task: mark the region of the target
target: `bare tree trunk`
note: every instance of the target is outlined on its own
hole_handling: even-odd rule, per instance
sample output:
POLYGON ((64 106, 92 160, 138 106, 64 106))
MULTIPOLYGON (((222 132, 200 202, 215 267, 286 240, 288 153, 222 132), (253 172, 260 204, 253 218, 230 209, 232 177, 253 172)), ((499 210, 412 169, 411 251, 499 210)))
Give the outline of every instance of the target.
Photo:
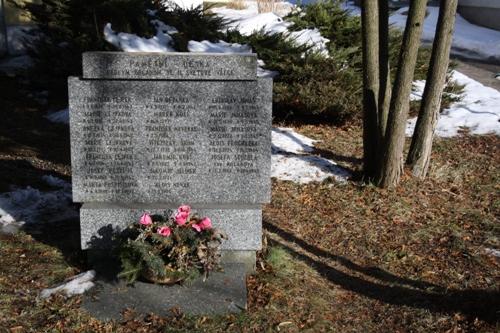
POLYGON ((379 145, 378 138, 378 111, 379 89, 379 30, 378 7, 378 1, 370 0, 362 0, 362 36, 363 58, 363 140, 364 154, 363 158, 364 164, 364 174, 367 179, 371 179, 375 176, 377 168, 377 154, 379 145))
POLYGON ((412 172, 414 176, 421 178, 425 178, 428 170, 432 148, 433 137, 439 113, 444 85, 446 80, 447 69, 449 64, 449 57, 453 34, 453 31, 458 0, 442 0, 440 4, 440 9, 429 69, 428 74, 416 126, 407 160, 407 163, 412 166, 412 172))
POLYGON ((378 185, 382 187, 392 187, 398 184, 404 164, 403 157, 403 151, 405 139, 405 130, 409 107, 409 101, 416 62, 422 29, 426 11, 427 0, 411 0, 400 54, 398 62, 398 67, 391 99, 391 103, 388 118, 387 129, 385 137, 380 169, 377 179, 378 185))
POLYGON ((378 115, 379 141, 379 150, 384 139, 387 125, 387 119, 389 111, 391 95, 390 62, 389 64, 389 8, 387 0, 378 0, 379 4, 379 71, 380 81, 378 107, 379 109, 378 115))

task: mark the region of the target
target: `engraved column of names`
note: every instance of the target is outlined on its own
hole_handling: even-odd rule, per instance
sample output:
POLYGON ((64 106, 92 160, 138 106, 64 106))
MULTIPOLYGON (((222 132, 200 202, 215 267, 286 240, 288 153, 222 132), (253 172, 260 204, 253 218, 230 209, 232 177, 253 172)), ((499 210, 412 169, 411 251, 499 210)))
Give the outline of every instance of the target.
POLYGON ((208 107, 209 111, 209 131, 210 135, 209 146, 209 158, 213 166, 208 173, 219 174, 258 174, 260 170, 256 169, 257 155, 260 149, 257 116, 256 97, 215 97, 210 99, 208 107))
POLYGON ((189 181, 179 181, 173 182, 173 175, 182 175, 189 176, 197 174, 197 167, 194 159, 197 155, 195 147, 197 146, 192 136, 200 131, 198 127, 192 123, 191 119, 193 115, 194 105, 187 97, 177 97, 167 96, 165 97, 152 97, 149 103, 143 106, 148 111, 145 124, 145 130, 147 142, 148 164, 148 183, 152 184, 152 191, 163 191, 167 188, 179 189, 191 187, 189 181), (175 125, 171 121, 175 118, 175 125))
POLYGON ((132 193, 135 186, 133 171, 134 146, 132 141, 134 129, 132 123, 131 97, 84 97, 77 101, 82 112, 82 123, 84 161, 81 167, 88 176, 83 181, 83 188, 87 193, 107 195, 132 193))

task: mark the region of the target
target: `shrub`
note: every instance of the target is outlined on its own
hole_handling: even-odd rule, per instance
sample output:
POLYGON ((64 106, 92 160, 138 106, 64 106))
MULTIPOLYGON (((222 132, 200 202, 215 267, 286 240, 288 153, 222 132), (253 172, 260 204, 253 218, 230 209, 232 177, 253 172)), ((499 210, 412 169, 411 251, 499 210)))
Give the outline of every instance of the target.
POLYGON ((157 18, 169 25, 175 27, 179 32, 173 35, 175 49, 182 52, 187 52, 187 43, 191 40, 199 41, 208 40, 215 43, 224 37, 223 31, 226 27, 228 22, 224 19, 216 15, 210 11, 211 6, 200 6, 189 9, 185 9, 176 5, 160 5, 159 9, 156 14, 157 18))
POLYGON ((66 91, 66 80, 69 75, 81 75, 81 53, 88 51, 114 49, 103 38, 103 27, 107 22, 111 22, 113 26, 121 31, 132 32, 141 35, 149 36, 154 32, 145 11, 152 8, 150 2, 146 0, 42 0, 38 3, 34 3, 16 0, 9 0, 18 7, 28 12, 44 37, 39 39, 29 47, 29 52, 34 60, 35 65, 31 76, 45 86, 52 90, 66 91))
POLYGON ((326 58, 312 51, 309 46, 297 45, 287 34, 276 34, 270 35, 261 31, 248 36, 243 36, 235 31, 229 31, 225 37, 230 42, 250 45, 259 58, 263 60, 267 69, 274 70, 280 73, 274 80, 273 99, 273 109, 274 115, 280 118, 301 117, 313 116, 314 120, 341 122, 351 117, 359 106, 359 101, 352 102, 350 95, 356 94, 358 89, 355 69, 346 66, 350 53, 343 50, 337 50, 333 56, 326 58))
MULTIPOLYGON (((283 34, 269 36, 261 32, 245 37, 231 31, 226 37, 229 41, 249 44, 265 63, 267 68, 281 73, 275 80, 274 91, 274 114, 283 118, 306 117, 308 121, 326 121, 340 124, 351 120, 360 119, 362 107, 362 65, 361 22, 359 17, 352 16, 345 10, 341 8, 339 0, 328 0, 303 6, 300 11, 294 11, 284 19, 294 23, 289 29, 296 31, 317 28, 323 36, 331 41, 327 44, 329 59, 314 53, 308 48, 295 45, 292 40, 283 34)), ((402 33, 396 29, 390 29, 389 52, 392 80, 394 80, 402 37, 402 33)), ((420 47, 415 73, 415 80, 421 80, 426 78, 431 53, 429 47, 420 47)), ((447 106, 452 101, 456 100, 463 90, 453 82, 448 80, 442 106, 447 106), (453 91, 454 95, 447 93, 453 91)), ((419 102, 412 102, 412 110, 418 109, 419 102)))

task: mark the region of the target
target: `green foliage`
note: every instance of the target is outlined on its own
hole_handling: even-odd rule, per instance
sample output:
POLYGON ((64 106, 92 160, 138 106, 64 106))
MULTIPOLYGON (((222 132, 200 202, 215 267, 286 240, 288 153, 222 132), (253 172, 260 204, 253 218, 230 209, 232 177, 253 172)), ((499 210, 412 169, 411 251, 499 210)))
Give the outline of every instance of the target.
MULTIPOLYGON (((301 118, 310 121, 324 121, 340 123, 361 118, 362 74, 361 25, 360 18, 351 16, 341 8, 339 0, 329 0, 308 4, 284 19, 294 24, 289 28, 294 31, 317 28, 330 41, 327 45, 329 57, 317 54, 308 46, 298 46, 288 34, 268 35, 263 30, 246 37, 235 31, 227 31, 228 22, 201 6, 187 10, 172 4, 163 6, 158 1, 138 0, 43 0, 38 4, 19 1, 18 6, 28 11, 40 28, 45 37, 38 40, 30 52, 35 61, 35 67, 31 76, 53 91, 66 92, 66 77, 81 74, 81 52, 97 50, 113 50, 113 46, 103 40, 103 26, 110 21, 114 30, 133 33, 149 38, 155 31, 150 21, 156 18, 180 31, 173 35, 174 47, 180 51, 187 51, 187 45, 190 40, 215 42, 223 40, 233 43, 249 44, 265 63, 265 68, 279 72, 274 82, 274 115, 281 118, 301 118), (154 17, 147 14, 147 9, 156 9, 154 17)), ((389 50, 392 80, 394 79, 402 36, 400 31, 391 28, 389 50)), ((414 79, 425 79, 430 57, 430 48, 420 48, 414 79)), ((460 97, 461 90, 450 81, 445 90, 454 94, 444 94, 443 107, 460 97)), ((418 102, 412 102, 413 112, 418 106, 418 102)))
POLYGON ((202 5, 189 9, 185 9, 173 4, 160 6, 162 7, 157 11, 156 16, 163 22, 176 28, 179 32, 173 35, 175 49, 182 52, 187 52, 187 43, 191 40, 199 41, 208 40, 212 42, 217 42, 225 36, 221 31, 227 27, 227 21, 209 11, 210 5, 204 9, 202 5))
MULTIPOLYGON (((359 17, 352 16, 340 6, 340 0, 326 0, 302 6, 301 10, 293 12, 284 19, 294 24, 289 29, 295 31, 318 28, 322 36, 331 40, 327 45, 329 58, 311 52, 310 48, 296 45, 288 35, 280 34, 270 36, 260 32, 244 37, 234 32, 228 32, 227 39, 232 42, 249 44, 265 63, 267 68, 281 73, 275 78, 274 93, 274 115, 285 118, 305 118, 309 121, 325 121, 337 123, 360 119, 362 107, 362 67, 361 22, 359 17)), ((392 79, 394 82, 402 37, 402 33, 397 29, 390 29, 389 44, 389 58, 392 79)), ((422 47, 419 52, 415 73, 415 80, 425 80, 427 73, 431 52, 430 48, 422 47)), ((460 97, 461 90, 453 81, 448 81, 443 98, 443 108, 460 97)), ((418 108, 419 102, 412 102, 412 111, 418 108)))
POLYGON ((272 267, 274 272, 278 275, 283 276, 290 274, 293 270, 293 260, 287 251, 281 247, 277 246, 274 246, 270 248, 266 257, 266 262, 272 267))
POLYGON ((321 116, 315 118, 340 122, 352 117, 360 107, 360 100, 351 98, 357 95, 359 88, 355 74, 352 70, 339 68, 339 64, 331 58, 327 59, 316 56, 309 56, 299 65, 291 65, 286 72, 282 72, 274 87, 274 100, 277 112, 283 114, 287 112, 291 115, 306 116, 310 115, 321 116))
POLYGON ((41 85, 53 91, 61 92, 66 91, 66 81, 68 76, 80 76, 82 71, 81 54, 87 51, 112 51, 116 49, 104 40, 103 30, 106 23, 110 22, 114 31, 133 33, 145 37, 151 37, 156 32, 150 21, 157 18, 178 29, 179 33, 173 36, 176 50, 187 51, 187 44, 189 40, 205 40, 216 41, 224 35, 220 32, 225 28, 226 22, 213 14, 203 11, 202 6, 187 10, 174 5, 167 7, 158 2, 143 0, 41 0, 38 4, 19 0, 8 0, 23 10, 28 12, 44 37, 37 40, 29 49, 30 54, 34 60, 35 64, 31 77, 39 81, 41 85), (156 10, 156 18, 148 14, 148 10, 156 10))
POLYGON ((337 0, 328 0, 326 1, 320 1, 303 6, 301 11, 296 11, 291 14, 285 19, 295 24, 291 27, 291 30, 298 31, 304 29, 312 29, 317 28, 323 37, 330 39, 329 45, 329 49, 332 50, 339 48, 347 49, 351 48, 356 49, 360 49, 361 43, 361 23, 359 17, 349 15, 348 11, 342 9, 340 6, 341 1, 337 0))
POLYGON ((286 34, 276 34, 272 35, 266 34, 262 31, 244 37, 236 31, 229 31, 226 36, 227 40, 233 43, 248 44, 264 62, 266 68, 279 72, 274 81, 274 110, 275 116, 287 117, 291 116, 296 117, 315 115, 319 118, 340 122, 348 118, 355 113, 360 101, 348 104, 353 100, 350 96, 357 93, 360 88, 355 76, 355 70, 347 66, 351 48, 334 50, 333 56, 326 58, 312 51, 309 46, 298 45, 286 34))
POLYGON ((30 49, 30 54, 35 62, 34 72, 32 76, 50 87, 65 91, 66 80, 69 75, 81 75, 81 54, 86 51, 107 50, 114 49, 103 38, 103 29, 106 23, 111 23, 114 29, 149 36, 153 31, 145 10, 151 7, 150 1, 144 0, 42 0, 38 2, 30 2, 15 0, 9 0, 18 7, 28 12, 44 37, 38 39, 30 49))
POLYGON ((120 258, 123 270, 119 275, 119 277, 125 279, 128 283, 132 283, 137 280, 143 270, 149 270, 155 272, 155 274, 161 278, 165 278, 166 274, 165 265, 162 259, 156 252, 154 248, 150 243, 137 241, 129 241, 122 246, 120 253, 120 258))

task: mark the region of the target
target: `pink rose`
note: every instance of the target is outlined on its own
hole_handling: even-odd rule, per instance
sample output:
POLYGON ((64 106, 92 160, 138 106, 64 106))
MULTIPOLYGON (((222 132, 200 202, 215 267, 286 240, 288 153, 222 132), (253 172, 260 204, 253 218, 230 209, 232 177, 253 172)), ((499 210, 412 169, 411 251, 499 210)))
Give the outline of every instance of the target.
POLYGON ((210 218, 206 217, 204 217, 198 224, 202 230, 206 230, 212 228, 212 223, 210 218))
POLYGON ((152 219, 150 215, 146 213, 144 213, 141 217, 139 221, 140 224, 143 225, 148 226, 152 224, 152 219))
POLYGON ((198 232, 212 228, 212 224, 210 218, 206 217, 205 217, 198 223, 192 224, 192 228, 196 230, 198 232))
POLYGON ((177 211, 180 212, 189 214, 191 210, 190 206, 186 205, 181 205, 178 209, 177 211))
POLYGON ((170 236, 172 232, 170 228, 165 226, 163 227, 158 228, 157 233, 161 235, 162 236, 166 237, 170 236))
POLYGON ((191 225, 193 229, 194 229, 198 232, 201 232, 202 230, 199 224, 193 224, 191 225))
POLYGON ((177 212, 176 216, 175 217, 175 221, 178 225, 182 226, 183 225, 187 222, 187 219, 189 215, 189 213, 185 212, 177 212))

